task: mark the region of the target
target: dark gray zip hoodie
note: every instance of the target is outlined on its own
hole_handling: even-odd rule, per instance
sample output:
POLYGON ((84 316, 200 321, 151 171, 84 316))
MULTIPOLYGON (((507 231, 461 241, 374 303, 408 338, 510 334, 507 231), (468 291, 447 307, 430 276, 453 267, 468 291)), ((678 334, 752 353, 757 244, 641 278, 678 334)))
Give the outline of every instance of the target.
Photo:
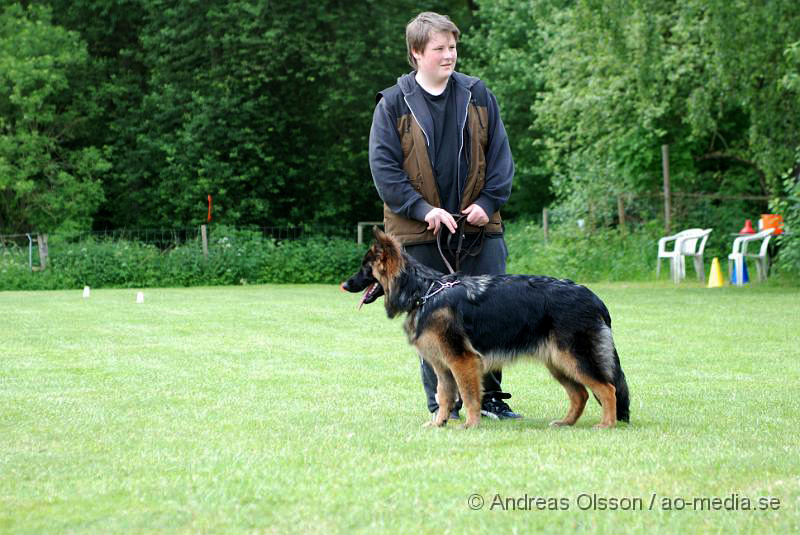
MULTIPOLYGON (((400 136, 397 130, 398 118, 410 112, 425 135, 429 160, 433 161, 435 152, 432 120, 420 88, 415 81, 416 72, 411 72, 398 78, 396 85, 378 93, 369 140, 369 161, 375 185, 381 198, 392 212, 421 221, 433 207, 412 186, 408 176, 403 169, 403 153, 400 136)), ((468 105, 486 106, 488 113, 488 141, 486 155, 485 185, 475 202, 489 215, 497 211, 509 199, 514 172, 514 166, 506 132, 502 122, 496 98, 480 79, 455 72, 451 75, 454 81, 453 88, 456 94, 457 119, 461 136, 460 151, 466 150, 469 133, 465 127, 468 105)), ((463 196, 464 177, 466 170, 459 169, 459 193, 463 196)), ((462 161, 459 151, 458 162, 462 161)))

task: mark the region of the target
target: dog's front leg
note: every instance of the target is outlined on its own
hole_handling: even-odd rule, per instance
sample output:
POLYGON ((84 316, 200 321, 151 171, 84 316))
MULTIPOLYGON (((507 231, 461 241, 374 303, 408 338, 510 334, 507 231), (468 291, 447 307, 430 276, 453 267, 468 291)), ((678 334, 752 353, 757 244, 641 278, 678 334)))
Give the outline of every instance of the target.
POLYGON ((474 353, 467 352, 450 358, 450 368, 455 379, 466 411, 466 421, 462 428, 474 428, 480 423, 482 394, 482 382, 483 366, 480 357, 474 353))
POLYGON ((437 396, 439 407, 435 418, 431 421, 425 422, 425 426, 441 427, 445 425, 454 406, 457 389, 455 380, 451 372, 439 362, 433 362, 429 361, 437 376, 437 396))

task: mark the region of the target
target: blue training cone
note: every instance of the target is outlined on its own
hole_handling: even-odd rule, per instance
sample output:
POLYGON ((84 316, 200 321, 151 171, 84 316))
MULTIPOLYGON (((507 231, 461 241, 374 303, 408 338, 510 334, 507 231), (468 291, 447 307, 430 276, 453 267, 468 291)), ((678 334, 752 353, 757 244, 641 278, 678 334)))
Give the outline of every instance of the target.
MULTIPOLYGON (((743 268, 743 284, 749 283, 749 278, 746 261, 742 258, 743 268)), ((736 270, 735 261, 733 267, 730 278, 732 286, 733 285, 737 284, 736 270)))

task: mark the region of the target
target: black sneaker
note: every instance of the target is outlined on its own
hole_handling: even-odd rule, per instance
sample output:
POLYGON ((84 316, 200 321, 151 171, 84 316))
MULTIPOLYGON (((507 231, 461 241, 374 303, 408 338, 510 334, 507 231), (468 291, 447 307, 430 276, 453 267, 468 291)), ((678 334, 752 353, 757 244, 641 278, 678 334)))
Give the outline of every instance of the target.
POLYGON ((481 412, 482 415, 490 418, 501 420, 499 419, 520 419, 522 416, 512 411, 508 404, 501 399, 494 397, 484 401, 482 405, 481 412))

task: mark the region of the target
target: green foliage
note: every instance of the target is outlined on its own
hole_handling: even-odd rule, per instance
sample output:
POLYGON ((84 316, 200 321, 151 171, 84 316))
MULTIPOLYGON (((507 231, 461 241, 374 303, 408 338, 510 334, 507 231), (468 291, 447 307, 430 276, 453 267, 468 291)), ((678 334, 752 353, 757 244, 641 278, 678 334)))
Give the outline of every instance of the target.
POLYGON ((197 240, 162 251, 153 245, 125 240, 87 240, 75 243, 63 236, 53 235, 50 244, 50 263, 46 271, 31 273, 28 269, 26 248, 0 248, 0 290, 81 288, 85 285, 98 288, 117 287, 165 287, 211 285, 235 285, 253 283, 338 283, 350 276, 359 266, 366 248, 346 239, 311 238, 293 241, 279 242, 264 238, 260 232, 234 229, 216 226, 209 240, 208 260, 204 258, 201 245, 197 240))
POLYGON ((367 247, 360 246, 351 240, 338 239, 334 240, 314 238, 306 240, 283 242, 276 247, 275 254, 264 266, 259 281, 264 282, 293 283, 340 283, 358 270, 367 247))
POLYGON ((789 234, 783 234, 777 237, 777 241, 780 245, 780 254, 778 260, 777 266, 780 270, 800 276, 800 236, 796 229, 800 229, 800 182, 797 178, 787 179, 788 184, 786 189, 790 191, 790 195, 782 202, 776 203, 778 210, 784 217, 785 226, 791 231, 789 234))
POLYGON ((800 226, 800 147, 798 147, 797 164, 794 169, 785 176, 784 181, 785 188, 788 194, 784 199, 775 200, 772 204, 773 212, 781 214, 784 219, 784 226, 790 233, 779 235, 776 239, 780 246, 780 253, 777 266, 780 270, 800 276, 800 226))
MULTIPOLYGON (((708 94, 687 99, 688 90, 705 90, 706 63, 712 60, 701 44, 706 27, 694 18, 698 9, 665 3, 617 2, 607 9, 595 2, 499 2, 479 2, 475 27, 466 40, 469 52, 465 63, 488 79, 500 98, 517 165, 514 193, 508 207, 512 214, 536 214, 551 201, 550 180, 558 200, 558 215, 572 223, 577 217, 587 217, 604 226, 615 222, 618 194, 626 198, 628 217, 641 222, 656 219, 660 213, 656 202, 645 202, 635 196, 659 190, 661 178, 660 144, 670 143, 673 190, 752 194, 761 187, 752 164, 723 155, 713 148, 732 132, 746 131, 740 107, 723 119, 721 127, 703 120, 696 99, 711 105, 708 94), (697 130, 716 129, 710 146, 706 134, 693 135, 691 124, 697 124, 697 130)), ((706 203, 682 203, 677 200, 673 220, 681 223, 703 213, 699 206, 706 203)), ((733 213, 741 207, 729 205, 714 211, 733 213)))
MULTIPOLYGON (((779 178, 793 162, 800 129, 800 106, 796 98, 798 69, 786 48, 799 37, 800 4, 787 0, 759 4, 722 1, 657 2, 648 0, 576 1, 551 0, 546 2, 480 2, 474 36, 466 41, 475 49, 473 65, 489 79, 504 104, 519 172, 519 199, 537 211, 543 184, 550 180, 560 208, 573 219, 588 216, 604 225, 615 221, 616 197, 649 195, 661 189, 661 144, 669 144, 672 191, 777 196, 783 192, 779 178)), ((720 209, 740 216, 765 209, 764 203, 733 203, 720 209)), ((645 221, 658 216, 647 209, 641 215, 645 221)), ((689 219, 692 215, 677 213, 675 220, 689 219)))
POLYGON ((103 195, 99 179, 109 167, 102 149, 80 143, 86 116, 81 79, 89 59, 86 47, 77 34, 52 24, 49 9, 37 6, 24 7, 12 3, 0 11, 0 230, 7 231, 38 229, 44 231, 88 227, 103 195))
POLYGON ((548 242, 544 240, 542 228, 534 223, 517 223, 509 225, 506 239, 509 250, 508 271, 514 273, 539 274, 562 278, 567 278, 580 282, 604 280, 611 281, 653 280, 659 231, 651 225, 626 234, 621 233, 615 229, 600 229, 592 233, 580 230, 576 225, 564 225, 549 229, 548 242))
MULTIPOLYGON (((209 240, 209 259, 204 258, 199 239, 163 250, 151 245, 125 240, 86 240, 75 243, 66 235, 52 235, 50 246, 50 265, 46 271, 29 273, 27 248, 14 247, 0 248, 0 290, 32 290, 92 287, 175 287, 277 283, 312 283, 337 284, 353 274, 360 265, 366 247, 348 239, 315 237, 286 241, 267 239, 259 232, 215 226, 209 240)), ((663 228, 657 223, 636 226, 623 233, 615 229, 599 228, 593 232, 581 231, 574 223, 550 226, 548 242, 544 240, 542 228, 533 222, 507 223, 506 240, 509 248, 508 269, 510 273, 539 274, 572 279, 579 282, 602 281, 652 281, 655 276, 657 241, 663 234, 663 228)), ((795 268, 797 255, 793 236, 783 238, 778 261, 770 276, 781 274, 780 284, 795 284, 800 273, 795 268)), ((725 267, 732 241, 730 233, 718 227, 711 235, 705 250, 706 272, 713 257, 719 257, 725 267)), ((690 263, 688 278, 696 276, 690 263)), ((34 266, 38 263, 34 252, 34 266)))
POLYGON ((544 80, 538 64, 544 60, 543 52, 546 39, 541 30, 539 19, 555 12, 557 3, 510 0, 479 0, 473 28, 465 36, 459 62, 465 72, 482 78, 496 95, 500 106, 504 125, 508 134, 515 165, 513 192, 503 212, 513 217, 535 215, 553 199, 550 190, 550 173, 544 165, 544 150, 540 143, 543 133, 536 125, 537 117, 532 107, 538 93, 543 89, 544 80))
MULTIPOLYGON (((172 227, 198 224, 205 219, 207 194, 214 197, 214 222, 238 226, 319 225, 380 218, 380 205, 367 166, 367 135, 376 94, 407 70, 403 28, 413 14, 426 9, 449 14, 463 31, 459 69, 482 77, 498 96, 516 164, 514 191, 504 212, 516 219, 536 218, 543 206, 551 206, 554 220, 567 226, 584 217, 592 230, 616 224, 617 196, 625 198, 628 220, 641 225, 660 218, 661 144, 669 144, 673 192, 771 196, 789 224, 797 226, 794 204, 800 140, 800 4, 792 0, 754 3, 743 0, 689 0, 677 3, 648 0, 451 0, 436 2, 269 2, 262 0, 168 2, 164 0, 37 0, 5 3, 0 14, 0 231, 55 231, 93 228, 172 227)), ((702 226, 735 231, 743 219, 767 210, 765 201, 697 201, 675 196, 673 226, 702 226)), ((211 260, 183 272, 178 249, 161 257, 159 271, 172 270, 170 279, 191 284, 213 272, 213 280, 253 280, 253 267, 229 270, 211 260)), ((798 268, 792 238, 786 237, 783 257, 798 268)), ((117 284, 127 284, 122 276, 108 275, 117 284)), ((288 279, 296 275, 277 271, 275 276, 288 279)))
MULTIPOLYGON (((655 279, 658 239, 665 235, 662 226, 655 221, 644 225, 634 226, 624 233, 616 229, 599 228, 591 232, 579 230, 576 224, 550 227, 548 241, 544 240, 542 228, 538 224, 521 222, 510 224, 506 236, 509 250, 508 271, 515 273, 541 274, 583 282, 600 281, 651 281, 655 279)), ((715 213, 724 218, 715 224, 711 223, 702 228, 714 228, 705 246, 704 256, 706 276, 710 269, 711 260, 715 257, 719 258, 724 274, 727 269, 727 257, 730 253, 734 237, 730 234, 742 227, 743 220, 724 220, 725 209, 710 210, 710 218, 715 213)), ((798 259, 795 239, 795 234, 778 238, 777 261, 770 269, 770 284, 793 286, 797 284, 800 271, 795 268, 798 259)), ((692 263, 687 261, 687 281, 696 280, 696 274, 692 263)), ((661 280, 668 280, 669 267, 667 261, 662 261, 661 280)))
MULTIPOLYGON (((798 139, 793 168, 784 174, 784 187, 787 194, 786 198, 774 201, 772 205, 774 212, 783 215, 786 227, 792 232, 787 235, 783 235, 778 238, 781 248, 781 252, 778 267, 784 271, 800 274, 800 141, 798 139)), ((789 45, 784 53, 786 69, 787 73, 781 81, 782 85, 794 95, 798 105, 800 105, 800 40, 789 45)))
POLYGON ((55 6, 59 22, 82 33, 92 49, 96 105, 103 109, 103 119, 96 132, 112 148, 113 169, 105 183, 106 201, 97 215, 95 226, 167 227, 200 223, 205 218, 207 194, 213 196, 215 221, 237 225, 278 226, 288 223, 340 223, 380 217, 380 202, 372 184, 367 163, 367 136, 376 92, 394 83, 396 76, 409 70, 405 59, 404 26, 413 13, 431 7, 468 21, 468 3, 461 0, 422 6, 410 0, 386 3, 366 2, 269 2, 262 0, 191 2, 92 0, 42 0, 55 6))
POLYGON ((117 242, 102 240, 68 246, 66 243, 61 247, 70 247, 62 254, 55 254, 56 247, 51 248, 54 252, 48 271, 52 270, 58 281, 67 287, 81 287, 86 284, 96 287, 124 287, 147 286, 155 280, 155 267, 158 263, 160 255, 158 249, 150 245, 127 241, 117 242))

